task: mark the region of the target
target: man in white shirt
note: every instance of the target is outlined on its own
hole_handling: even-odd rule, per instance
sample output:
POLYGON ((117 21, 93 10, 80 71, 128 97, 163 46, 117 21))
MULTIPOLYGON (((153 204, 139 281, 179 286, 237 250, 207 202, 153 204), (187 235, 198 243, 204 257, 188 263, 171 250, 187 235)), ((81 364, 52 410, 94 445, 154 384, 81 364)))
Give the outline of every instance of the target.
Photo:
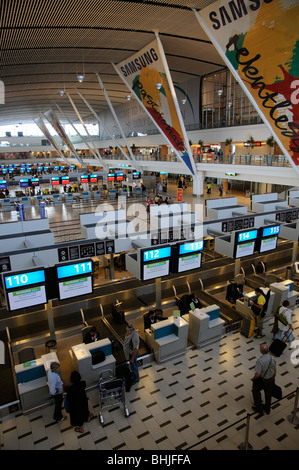
POLYGON ((60 376, 61 372, 61 368, 59 362, 51 362, 50 369, 48 373, 48 382, 50 393, 54 399, 55 405, 53 417, 55 421, 60 422, 67 418, 62 415, 61 411, 63 400, 63 383, 60 376))
POLYGON ((283 316, 286 320, 286 325, 283 323, 278 319, 278 332, 276 335, 276 339, 280 339, 281 340, 283 336, 285 336, 289 342, 294 341, 294 337, 292 333, 293 327, 291 321, 292 315, 292 311, 288 308, 289 306, 289 302, 290 301, 287 300, 283 301, 282 305, 279 309, 279 314, 283 316))

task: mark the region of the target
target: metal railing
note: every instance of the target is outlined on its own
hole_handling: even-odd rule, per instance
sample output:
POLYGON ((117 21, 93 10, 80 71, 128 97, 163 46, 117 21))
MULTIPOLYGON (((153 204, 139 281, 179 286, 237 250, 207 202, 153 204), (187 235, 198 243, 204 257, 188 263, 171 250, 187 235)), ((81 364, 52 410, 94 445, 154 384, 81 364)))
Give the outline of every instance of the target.
MULTIPOLYGON (((222 439, 221 434, 223 437, 225 432, 233 428, 236 428, 238 433, 245 427, 245 432, 244 441, 240 442, 240 444, 235 446, 236 448, 230 450, 252 450, 253 448, 249 441, 250 431, 250 418, 255 415, 259 414, 257 411, 252 413, 247 413, 246 417, 240 419, 220 430, 189 446, 183 449, 184 451, 195 450, 200 450, 204 447, 206 450, 206 444, 214 439, 216 439, 216 443, 220 443, 222 439), (220 436, 218 440, 216 437, 220 436)), ((287 418, 291 425, 297 426, 299 422, 299 419, 296 414, 298 410, 299 388, 291 392, 280 399, 272 403, 271 407, 283 401, 284 400, 289 399, 293 396, 295 396, 293 411, 287 418)), ((214 448, 214 443, 210 445, 214 448)))

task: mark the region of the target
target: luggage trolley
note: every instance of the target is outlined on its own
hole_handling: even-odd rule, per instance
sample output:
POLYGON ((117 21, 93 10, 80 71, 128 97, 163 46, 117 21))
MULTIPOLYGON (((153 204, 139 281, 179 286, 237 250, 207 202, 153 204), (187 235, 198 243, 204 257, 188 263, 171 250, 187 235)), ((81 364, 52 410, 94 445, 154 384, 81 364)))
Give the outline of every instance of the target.
POLYGON ((104 420, 102 412, 103 409, 114 406, 121 403, 124 407, 125 418, 129 416, 129 412, 125 400, 125 383, 123 379, 114 377, 111 369, 100 372, 100 375, 98 384, 99 396, 99 420, 102 425, 104 424, 104 420))

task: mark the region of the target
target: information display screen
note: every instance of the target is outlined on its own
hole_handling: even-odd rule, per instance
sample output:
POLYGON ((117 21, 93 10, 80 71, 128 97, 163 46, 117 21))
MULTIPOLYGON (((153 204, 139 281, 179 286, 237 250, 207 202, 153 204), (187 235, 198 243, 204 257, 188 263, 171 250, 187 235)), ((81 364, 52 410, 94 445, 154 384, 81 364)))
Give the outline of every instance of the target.
POLYGON ((64 184, 69 184, 69 177, 67 176, 62 176, 61 179, 61 183, 64 184))
POLYGON ((60 183, 60 177, 53 177, 52 176, 51 181, 52 186, 59 185, 60 183))
POLYGON ((60 266, 57 266, 57 278, 59 279, 72 277, 81 275, 86 274, 91 274, 92 272, 92 261, 90 260, 91 261, 87 261, 76 263, 68 264, 60 266))
POLYGON ((0 189, 7 189, 7 184, 6 180, 0 180, 0 189))
POLYGON ((171 246, 162 246, 152 249, 142 249, 140 253, 140 257, 141 267, 140 271, 143 280, 153 279, 169 275, 170 271, 171 246))
POLYGON ((92 293, 92 276, 84 276, 73 279, 66 279, 63 281, 58 283, 59 287, 59 296, 60 300, 62 300, 83 295, 86 295, 92 293))
POLYGON ((44 285, 39 286, 35 286, 29 287, 25 289, 21 289, 14 291, 8 292, 7 295, 9 310, 13 311, 14 310, 26 308, 47 303, 46 291, 44 285))
POLYGON ((27 179, 20 179, 20 186, 21 188, 28 187, 29 187, 29 180, 27 179))
POLYGON ((183 255, 189 253, 194 253, 202 250, 204 246, 204 242, 202 241, 195 241, 197 242, 192 242, 188 243, 180 244, 179 249, 179 255, 183 255))
POLYGON ((34 284, 40 284, 45 282, 45 273, 43 269, 41 270, 31 271, 19 273, 15 273, 8 275, 3 275, 4 283, 6 290, 30 286, 34 284))
POLYGON ((170 271, 170 266, 169 259, 165 259, 160 261, 149 263, 143 265, 143 280, 147 280, 165 276, 169 275, 170 271))
POLYGON ((26 308, 47 303, 47 299, 45 287, 45 272, 43 268, 30 271, 26 271, 15 273, 3 274, 3 282, 7 297, 8 306, 9 310, 14 310, 26 308))
POLYGON ((139 172, 134 172, 132 173, 133 179, 140 179, 141 177, 141 173, 139 172))
POLYGON ((260 248, 260 252, 262 253, 268 251, 270 251, 276 249, 277 245, 277 237, 275 236, 271 237, 269 237, 261 240, 260 248))
POLYGON ((90 175, 89 178, 90 183, 97 183, 98 181, 98 175, 94 174, 92 175, 90 175))
POLYGON ((263 238, 266 237, 273 235, 278 235, 280 231, 280 225, 276 226, 268 227, 263 228, 262 235, 263 238))
POLYGON ((115 174, 113 173, 109 173, 108 176, 108 182, 114 182, 115 180, 115 174))
POLYGON ((255 240, 257 237, 258 231, 256 230, 252 230, 250 231, 249 231, 238 233, 238 237, 237 239, 238 243, 243 242, 245 242, 251 240, 255 240))
POLYGON ((178 273, 188 271, 195 269, 197 269, 201 267, 201 253, 193 253, 195 254, 191 254, 179 257, 178 264, 178 273))
POLYGON ((171 247, 169 246, 167 247, 160 248, 149 250, 147 250, 143 252, 143 262, 153 261, 157 261, 171 256, 171 247))
POLYGON ((239 258, 251 255, 254 253, 255 242, 253 241, 251 241, 251 242, 239 244, 237 245, 235 258, 239 258))
POLYGON ((116 176, 116 181, 122 181, 124 180, 124 176, 123 173, 117 173, 116 176))
POLYGON ((31 186, 39 186, 39 178, 31 178, 30 182, 31 184, 31 186))
POLYGON ((89 175, 81 175, 81 183, 88 183, 89 181, 89 175))

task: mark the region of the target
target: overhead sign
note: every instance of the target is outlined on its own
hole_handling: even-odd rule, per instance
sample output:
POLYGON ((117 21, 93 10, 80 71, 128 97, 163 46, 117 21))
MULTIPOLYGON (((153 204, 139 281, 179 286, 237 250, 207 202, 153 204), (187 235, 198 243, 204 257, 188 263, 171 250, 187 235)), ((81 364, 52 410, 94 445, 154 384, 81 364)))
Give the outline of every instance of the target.
POLYGON ((158 129, 161 131, 177 155, 184 163, 188 169, 188 173, 195 174, 196 170, 195 165, 181 113, 170 74, 162 45, 158 35, 155 40, 138 52, 119 64, 114 66, 116 71, 140 103, 143 108, 149 115, 158 129))
POLYGON ((194 10, 197 19, 242 88, 254 105, 283 151, 286 157, 299 174, 299 91, 298 68, 298 1, 284 0, 269 0, 265 1, 255 0, 218 0, 198 12, 194 10))

